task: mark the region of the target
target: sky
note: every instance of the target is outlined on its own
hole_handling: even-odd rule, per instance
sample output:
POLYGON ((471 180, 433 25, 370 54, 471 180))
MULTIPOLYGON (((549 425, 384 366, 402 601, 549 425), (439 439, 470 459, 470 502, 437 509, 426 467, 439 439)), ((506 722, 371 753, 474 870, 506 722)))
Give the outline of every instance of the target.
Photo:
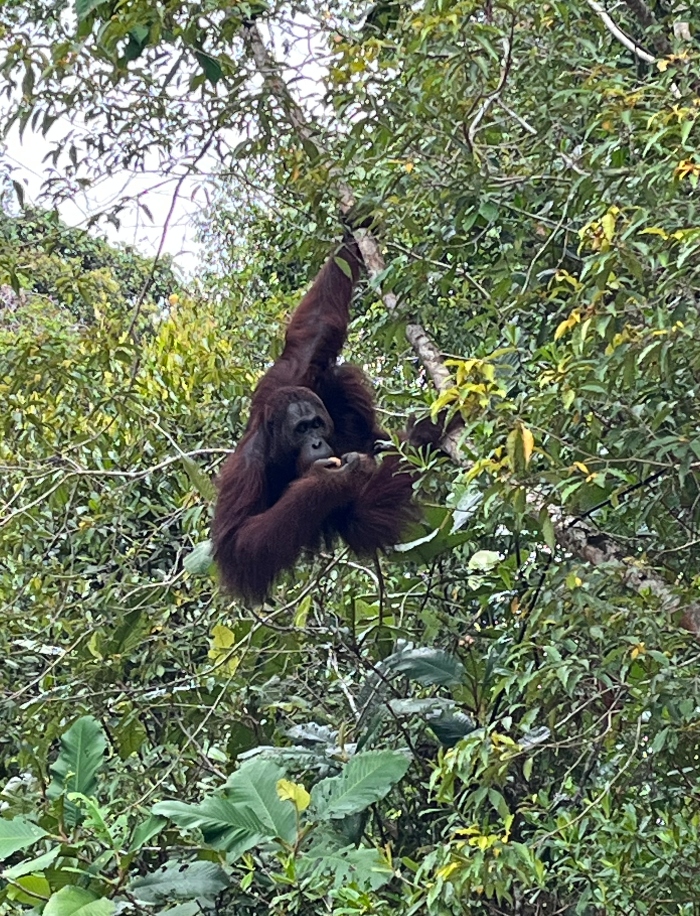
MULTIPOLYGON (((155 255, 161 242, 174 193, 176 178, 164 185, 164 176, 158 174, 156 165, 150 174, 115 173, 59 207, 61 218, 71 226, 84 225, 89 216, 103 209, 121 196, 139 194, 153 216, 152 223, 141 210, 132 209, 122 213, 120 229, 105 223, 100 223, 100 231, 112 242, 120 242, 131 245, 144 255, 155 255)), ((198 183, 193 179, 184 183, 176 202, 163 243, 163 251, 172 255, 179 270, 187 276, 196 269, 200 256, 199 248, 195 240, 196 230, 195 217, 205 204, 204 195, 198 183)), ((26 202, 42 206, 41 188, 49 167, 44 160, 53 144, 39 134, 33 134, 27 129, 21 141, 17 130, 13 129, 5 142, 4 151, 0 150, 0 161, 4 161, 11 171, 11 177, 24 186, 26 202)), ((73 126, 66 124, 66 131, 73 126)))
MULTIPOLYGON (((196 218, 206 205, 206 179, 194 177, 186 179, 180 190, 169 222, 168 217, 178 176, 166 181, 155 150, 152 163, 147 163, 148 174, 116 173, 94 184, 71 201, 59 205, 60 217, 71 226, 84 226, 91 215, 102 211, 121 197, 140 195, 153 217, 152 222, 143 211, 135 207, 121 214, 119 229, 101 220, 100 230, 110 241, 132 245, 143 255, 155 255, 163 239, 163 252, 170 254, 183 277, 193 276, 201 262, 202 252, 196 241, 196 218)), ((283 71, 284 78, 295 80, 295 91, 308 100, 317 96, 321 69, 319 61, 325 52, 315 47, 316 28, 312 20, 297 16, 277 33, 261 25, 263 36, 274 56, 292 69, 283 71)), ((77 129, 65 116, 53 125, 48 139, 26 128, 22 140, 15 126, 0 147, 0 163, 10 167, 12 178, 24 185, 26 202, 40 206, 53 206, 48 200, 42 201, 41 188, 50 166, 44 161, 57 138, 77 129)), ((201 171, 207 171, 204 159, 201 171)), ((212 174, 217 166, 212 163, 212 174)))

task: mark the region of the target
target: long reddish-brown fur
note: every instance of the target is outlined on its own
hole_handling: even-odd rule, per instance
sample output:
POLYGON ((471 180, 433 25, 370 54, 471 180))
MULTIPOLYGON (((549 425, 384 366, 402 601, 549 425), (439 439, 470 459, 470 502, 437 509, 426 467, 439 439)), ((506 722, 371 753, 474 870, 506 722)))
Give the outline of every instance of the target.
POLYGON ((356 366, 336 364, 346 337, 352 291, 360 272, 360 254, 351 236, 327 262, 297 308, 287 329, 283 353, 259 382, 253 394, 248 425, 234 453, 226 460, 219 478, 219 493, 213 525, 214 554, 224 584, 231 592, 250 600, 262 600, 280 571, 293 565, 304 548, 315 548, 339 534, 357 554, 367 554, 397 543, 408 521, 415 515, 411 500, 413 477, 396 454, 388 454, 378 463, 373 456, 377 442, 387 438, 377 422, 373 400, 364 374, 356 366), (283 419, 290 403, 315 397, 320 398, 334 425, 329 443, 337 457, 354 451, 362 454, 362 461, 350 473, 332 473, 313 467, 299 478, 294 462, 278 458, 283 419))

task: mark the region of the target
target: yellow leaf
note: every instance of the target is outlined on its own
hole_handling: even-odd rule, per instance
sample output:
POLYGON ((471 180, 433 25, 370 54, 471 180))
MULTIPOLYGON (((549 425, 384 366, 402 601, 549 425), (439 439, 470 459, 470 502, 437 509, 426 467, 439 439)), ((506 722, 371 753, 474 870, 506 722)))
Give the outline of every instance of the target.
POLYGON ((458 399, 459 393, 457 387, 452 387, 442 392, 431 406, 431 415, 434 419, 440 412, 440 411, 450 403, 458 399))
POLYGON ((520 429, 522 441, 524 461, 526 467, 528 466, 534 449, 534 437, 531 431, 523 424, 521 424, 520 429))
POLYGON ((573 467, 577 469, 586 475, 589 475, 590 471, 584 463, 579 461, 573 462, 573 467))
POLYGON ((235 635, 232 630, 225 626, 217 623, 212 629, 213 647, 216 649, 227 649, 232 647, 235 641, 235 635))
POLYGON ((581 315, 579 309, 574 309, 566 320, 560 323, 555 332, 554 339, 555 341, 559 339, 581 321, 581 315))
POLYGON ((452 873, 460 868, 460 863, 456 861, 453 861, 442 867, 437 870, 435 875, 443 880, 447 880, 452 873))
POLYGON ((509 460, 511 468, 515 471, 517 455, 518 432, 516 428, 509 433, 506 442, 506 450, 509 460))
POLYGON ((232 649, 235 643, 235 634, 227 627, 223 625, 215 625, 212 629, 212 645, 208 653, 208 657, 217 667, 222 668, 230 674, 234 674, 240 662, 240 658, 232 653, 232 649))
POLYGON ((414 169, 415 167, 414 163, 409 161, 405 163, 404 167, 406 172, 410 174, 414 169))
POLYGON ((555 331, 554 338, 555 341, 560 339, 571 327, 569 319, 564 320, 566 321, 561 322, 558 326, 555 331))
POLYGON ((99 636, 98 632, 93 632, 87 644, 88 650, 95 658, 99 660, 103 660, 103 656, 99 649, 99 636))
POLYGON ((649 227, 641 230, 640 234, 645 234, 658 235, 667 240, 668 236, 666 231, 659 227, 649 227))
POLYGON ((311 605, 311 595, 307 594, 300 603, 295 613, 294 620, 293 622, 295 627, 303 629, 305 626, 308 615, 311 605))
POLYGON ((582 284, 566 270, 561 269, 556 273, 555 277, 556 281, 561 282, 565 282, 572 286, 575 289, 580 289, 582 286, 582 284))
POLYGON ((610 210, 602 217, 601 223, 605 237, 609 242, 613 239, 615 231, 616 219, 615 214, 610 210))
POLYGON ((279 779, 276 784, 277 795, 282 800, 290 800, 299 813, 307 809, 310 803, 310 795, 303 785, 294 783, 286 779, 279 779))

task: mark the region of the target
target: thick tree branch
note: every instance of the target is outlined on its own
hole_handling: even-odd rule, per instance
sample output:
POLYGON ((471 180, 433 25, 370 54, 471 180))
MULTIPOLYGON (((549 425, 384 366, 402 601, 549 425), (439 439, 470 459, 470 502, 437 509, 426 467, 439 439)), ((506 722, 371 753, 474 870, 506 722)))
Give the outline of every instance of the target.
MULTIPOLYGON (((681 612, 680 625, 697 637, 700 636, 700 602, 683 603, 682 599, 658 573, 641 562, 627 556, 623 548, 616 541, 574 518, 566 516, 554 507, 546 507, 552 521, 557 542, 565 550, 594 566, 609 565, 618 569, 621 574, 621 580, 626 587, 639 594, 650 593, 658 599, 661 607, 670 615, 681 612)), ((534 508, 538 508, 536 498, 530 501, 534 508)))
POLYGON ((640 60, 647 63, 655 63, 655 57, 645 50, 620 29, 608 13, 597 0, 586 0, 589 6, 599 17, 610 33, 624 46, 630 51, 640 60))

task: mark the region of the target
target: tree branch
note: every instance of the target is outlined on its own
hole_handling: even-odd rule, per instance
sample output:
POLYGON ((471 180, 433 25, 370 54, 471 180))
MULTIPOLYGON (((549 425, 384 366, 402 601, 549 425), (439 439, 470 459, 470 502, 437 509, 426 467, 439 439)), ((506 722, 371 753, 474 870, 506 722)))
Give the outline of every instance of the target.
POLYGON ((497 99, 499 99, 505 86, 512 63, 512 41, 514 26, 514 20, 512 21, 510 35, 503 39, 503 52, 499 82, 495 90, 485 98, 475 115, 466 133, 466 140, 472 152, 474 152, 474 142, 476 133, 481 122, 489 109, 497 99))
POLYGON ((640 60, 647 63, 655 63, 655 57, 647 52, 631 38, 626 35, 617 25, 608 13, 597 0, 586 0, 589 6, 599 17, 610 33, 624 46, 630 51, 640 60))

